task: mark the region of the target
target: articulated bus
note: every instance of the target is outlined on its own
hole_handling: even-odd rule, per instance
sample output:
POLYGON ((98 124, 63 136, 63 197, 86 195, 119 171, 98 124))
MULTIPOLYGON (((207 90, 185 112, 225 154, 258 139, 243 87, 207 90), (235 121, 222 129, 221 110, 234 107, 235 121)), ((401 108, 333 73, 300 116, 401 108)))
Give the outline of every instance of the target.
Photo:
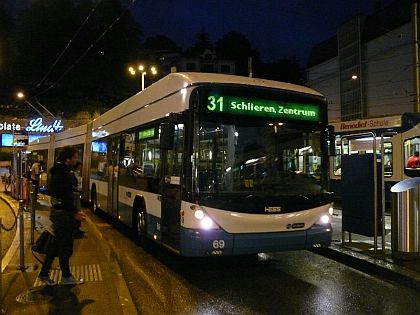
POLYGON ((102 210, 134 230, 142 243, 156 242, 183 256, 234 255, 329 246, 331 241, 331 217, 332 195, 326 190, 328 179, 328 134, 326 101, 322 95, 309 88, 285 83, 230 75, 195 73, 172 73, 80 128, 82 134, 69 130, 55 136, 53 150, 68 144, 77 145, 83 150, 84 174, 88 179, 85 189, 93 211, 102 210))
MULTIPOLYGON (((91 146, 86 140, 87 131, 88 125, 82 125, 65 131, 65 132, 54 134, 39 138, 31 142, 27 148, 30 153, 31 160, 43 161, 44 165, 44 171, 41 177, 40 188, 46 188, 48 180, 48 171, 54 164, 62 147, 67 146, 72 146, 77 150, 79 159, 84 167, 89 162, 84 160, 89 157, 91 146)), ((82 168, 83 185, 87 188, 89 187, 89 171, 87 167, 82 168)), ((88 196, 87 189, 84 189, 82 197, 85 202, 88 202, 88 196)))
POLYGON ((415 151, 420 151, 420 113, 404 113, 399 115, 339 122, 331 124, 334 128, 336 136, 335 142, 336 154, 332 159, 330 166, 330 188, 334 193, 335 198, 340 199, 342 194, 341 187, 341 154, 364 154, 373 152, 374 142, 378 159, 376 160, 383 162, 383 169, 382 176, 384 183, 384 188, 386 203, 390 203, 390 188, 398 182, 406 178, 420 175, 420 169, 411 169, 407 168, 407 161, 409 156, 413 155, 415 151), (353 140, 342 143, 342 138, 349 137, 356 136, 353 140))

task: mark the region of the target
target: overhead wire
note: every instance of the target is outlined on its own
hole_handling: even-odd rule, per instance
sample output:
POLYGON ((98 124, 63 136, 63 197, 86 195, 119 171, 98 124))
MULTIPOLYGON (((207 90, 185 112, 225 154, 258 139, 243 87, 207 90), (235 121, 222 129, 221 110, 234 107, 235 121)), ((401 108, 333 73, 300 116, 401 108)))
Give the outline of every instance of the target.
POLYGON ((73 69, 86 55, 107 33, 122 17, 134 4, 137 0, 131 0, 131 4, 128 5, 121 13, 105 30, 80 56, 73 64, 69 66, 57 80, 48 87, 42 91, 36 94, 35 93, 35 97, 44 94, 54 87, 73 69))
POLYGON ((83 28, 86 24, 87 22, 96 10, 102 1, 103 0, 99 0, 89 13, 70 40, 69 40, 67 44, 62 51, 58 56, 49 69, 42 79, 35 85, 34 89, 36 90, 47 78, 61 59, 63 55, 64 55, 83 28))

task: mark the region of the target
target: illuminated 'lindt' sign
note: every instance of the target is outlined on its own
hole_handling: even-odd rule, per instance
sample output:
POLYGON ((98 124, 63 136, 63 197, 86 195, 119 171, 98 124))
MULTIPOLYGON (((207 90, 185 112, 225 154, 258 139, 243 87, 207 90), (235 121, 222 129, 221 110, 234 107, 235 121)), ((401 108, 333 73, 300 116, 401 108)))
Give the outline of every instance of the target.
POLYGON ((55 120, 52 124, 46 125, 44 125, 41 117, 38 118, 30 120, 28 125, 25 130, 29 132, 50 133, 59 132, 63 130, 64 126, 62 125, 61 124, 61 120, 55 120))

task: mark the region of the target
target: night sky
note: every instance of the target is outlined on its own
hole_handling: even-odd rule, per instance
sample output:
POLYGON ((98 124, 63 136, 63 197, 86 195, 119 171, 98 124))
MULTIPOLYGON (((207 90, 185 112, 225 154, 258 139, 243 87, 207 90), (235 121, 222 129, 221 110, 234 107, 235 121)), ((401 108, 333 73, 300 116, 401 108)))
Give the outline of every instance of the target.
POLYGON ((392 0, 377 1, 373 0, 198 0, 137 0, 131 11, 143 28, 144 33, 148 36, 160 34, 164 34, 172 39, 183 48, 191 46, 195 39, 196 33, 203 27, 210 35, 210 40, 215 41, 230 31, 238 31, 245 35, 251 43, 260 53, 261 58, 265 61, 273 61, 286 57, 291 58, 296 57, 301 65, 305 66, 312 46, 336 34, 336 27, 358 13, 370 14, 374 12, 375 3, 380 2, 384 5, 389 4, 392 0))
MULTIPOLYGON (((370 14, 374 12, 375 3, 381 2, 384 6, 392 2, 391 0, 243 0, 122 0, 125 5, 135 1, 131 9, 132 14, 142 27, 145 37, 161 34, 167 36, 177 43, 181 48, 187 48, 193 45, 197 33, 202 27, 209 33, 211 41, 215 41, 225 34, 231 31, 237 31, 245 35, 249 40, 252 46, 258 50, 263 61, 275 61, 282 58, 297 58, 301 66, 305 66, 312 46, 336 34, 336 27, 358 13, 370 14)), ((32 0, 2 0, 11 11, 16 11, 28 4, 32 0)))

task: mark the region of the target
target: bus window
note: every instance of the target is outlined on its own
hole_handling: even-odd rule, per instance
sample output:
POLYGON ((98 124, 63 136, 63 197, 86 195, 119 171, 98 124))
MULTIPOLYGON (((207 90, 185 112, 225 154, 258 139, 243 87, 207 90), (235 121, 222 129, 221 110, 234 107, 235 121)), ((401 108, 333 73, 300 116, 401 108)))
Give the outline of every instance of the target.
POLYGON ((415 137, 404 141, 404 154, 405 168, 408 169, 413 169, 417 170, 420 169, 419 159, 420 143, 420 137, 415 137))
POLYGON ((335 145, 335 155, 333 158, 333 174, 336 176, 341 176, 341 140, 339 136, 336 136, 335 145))
POLYGON ((182 124, 177 124, 179 125, 175 125, 174 142, 174 144, 173 149, 168 151, 168 174, 172 176, 180 176, 183 154, 183 133, 184 125, 182 124))
POLYGON ((385 142, 384 145, 384 156, 383 160, 384 164, 384 177, 391 177, 393 174, 393 152, 392 143, 390 142, 385 142))
POLYGON ((94 141, 92 142, 91 163, 91 177, 95 179, 105 180, 105 178, 107 175, 107 145, 106 141, 102 140, 98 141, 94 141))
POLYGON ((119 168, 119 184, 125 186, 129 187, 133 187, 133 183, 130 184, 131 179, 131 175, 134 164, 135 146, 135 133, 127 133, 122 135, 121 143, 122 153, 120 157, 119 168))
POLYGON ((120 185, 151 192, 158 192, 158 184, 160 157, 159 140, 157 137, 158 134, 154 127, 127 134, 123 134, 124 153, 121 160, 119 183, 120 185))

